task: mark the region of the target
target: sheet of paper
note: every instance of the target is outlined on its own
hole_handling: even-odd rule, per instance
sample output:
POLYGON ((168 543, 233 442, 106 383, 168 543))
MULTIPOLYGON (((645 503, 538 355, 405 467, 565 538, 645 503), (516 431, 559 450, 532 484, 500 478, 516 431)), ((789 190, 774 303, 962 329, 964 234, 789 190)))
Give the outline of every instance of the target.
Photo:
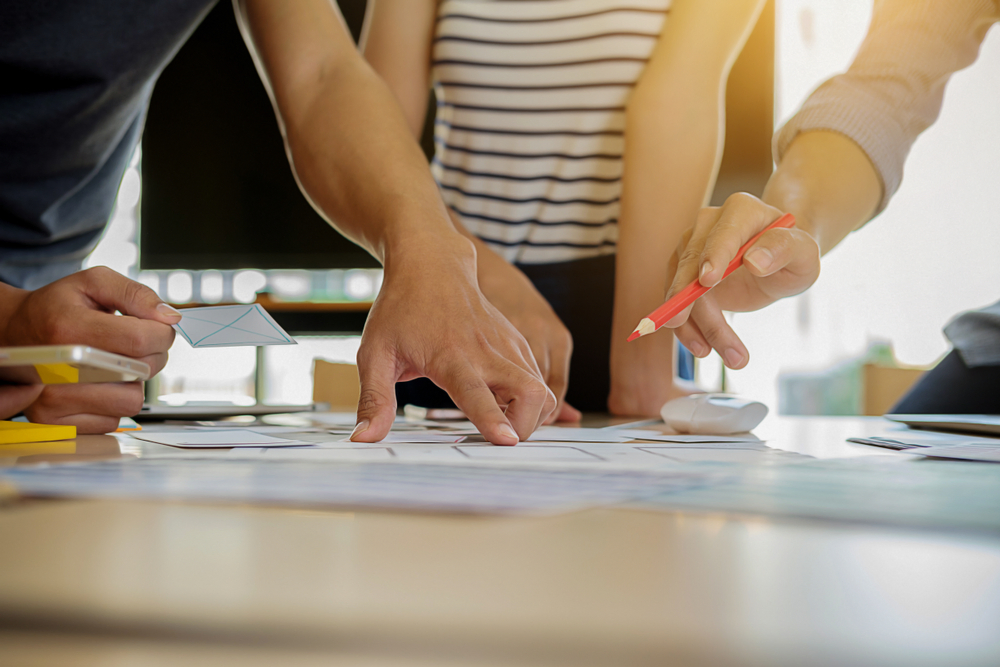
POLYGON ((267 449, 235 448, 222 454, 222 458, 259 459, 271 461, 294 460, 332 461, 381 460, 403 463, 443 463, 482 466, 506 465, 521 468, 564 469, 592 469, 650 471, 675 469, 683 464, 697 462, 716 462, 746 465, 787 465, 813 460, 807 456, 766 447, 763 443, 585 443, 535 442, 521 443, 515 446, 495 446, 485 442, 435 443, 380 442, 368 445, 343 441, 318 442, 307 448, 287 447, 267 449))
POLYGON ((297 343, 273 319, 259 304, 204 307, 180 309, 182 320, 172 327, 194 348, 216 347, 279 345, 293 345, 297 343))
POLYGON ((0 470, 0 480, 13 484, 22 494, 34 496, 128 498, 275 504, 353 508, 379 508, 470 513, 513 513, 550 514, 640 499, 709 483, 719 472, 644 472, 593 470, 581 471, 541 470, 434 465, 402 465, 373 462, 341 462, 322 464, 316 461, 200 460, 170 458, 104 461, 84 465, 28 466, 0 470))
MULTIPOLYGON (((301 433, 315 433, 322 432, 322 429, 318 427, 299 427, 268 425, 253 425, 247 429, 261 435, 275 435, 301 433)), ((212 426, 185 426, 183 430, 207 431, 232 430, 234 426, 233 422, 226 425, 221 424, 212 426)))
POLYGON ((299 440, 284 439, 265 434, 257 433, 249 429, 233 429, 229 430, 213 429, 207 430, 160 431, 145 431, 129 434, 132 438, 148 442, 176 447, 191 448, 250 447, 284 447, 309 445, 310 443, 299 440))
MULTIPOLYGON (((464 440, 467 436, 448 433, 424 432, 390 432, 386 437, 377 444, 421 444, 436 443, 440 444, 449 443, 457 443, 464 440)), ((350 442, 349 436, 342 439, 341 442, 350 442)))
POLYGON ((637 429, 608 429, 560 427, 543 427, 536 430, 528 439, 527 442, 547 441, 548 442, 607 443, 626 442, 633 439, 637 436, 650 432, 637 429))
POLYGON ((763 441, 751 434, 741 434, 728 436, 724 435, 702 435, 684 434, 670 435, 660 434, 650 431, 644 431, 639 434, 634 434, 632 439, 638 440, 649 441, 679 443, 759 443, 763 441))
POLYGON ((1000 444, 985 444, 968 443, 961 444, 938 446, 929 446, 907 450, 907 453, 917 454, 922 456, 972 461, 993 462, 1000 462, 1000 444))

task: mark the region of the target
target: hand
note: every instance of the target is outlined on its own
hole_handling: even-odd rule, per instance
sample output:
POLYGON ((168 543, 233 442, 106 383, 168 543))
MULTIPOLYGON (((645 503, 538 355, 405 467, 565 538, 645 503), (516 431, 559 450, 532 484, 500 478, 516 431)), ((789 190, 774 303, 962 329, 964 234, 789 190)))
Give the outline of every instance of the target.
POLYGON ((38 397, 42 391, 43 385, 9 385, 7 386, 0 386, 0 419, 5 419, 17 415, 34 402, 38 397))
MULTIPOLYGON (((180 314, 159 299, 152 290, 102 266, 79 272, 34 291, 25 291, 3 286, 0 298, 3 303, 0 321, 5 323, 0 330, 0 346, 80 344, 138 359, 150 365, 154 375, 164 367, 175 334, 170 325, 180 320, 180 314)), ((24 412, 34 422, 76 425, 80 433, 105 433, 116 429, 120 417, 138 414, 143 401, 142 383, 134 382, 78 385, 48 385, 24 412)))
POLYGON ((741 246, 784 213, 749 194, 739 193, 729 197, 723 206, 702 209, 695 225, 685 236, 677 250, 674 279, 665 297, 670 297, 697 278, 701 284, 713 289, 665 325, 675 330, 676 337, 697 357, 706 357, 714 348, 729 368, 742 369, 749 360, 749 352, 725 319, 722 310, 745 312, 759 309, 779 299, 801 293, 814 283, 820 272, 820 248, 814 237, 803 229, 799 219, 796 228, 771 230, 762 236, 745 254, 743 266, 720 283, 723 274, 741 246))
POLYGON ((582 418, 581 412, 564 401, 568 387, 570 362, 573 346, 572 336, 550 305, 521 271, 485 247, 478 251, 478 279, 480 288, 490 303, 499 310, 526 340, 546 384, 556 397, 557 406, 545 423, 560 421, 576 422, 582 418), (484 253, 491 253, 492 257, 487 257, 484 253))
POLYGON ((361 391, 356 427, 351 439, 360 442, 375 442, 386 436, 396 416, 395 383, 425 376, 446 391, 491 444, 513 445, 529 436, 556 408, 556 398, 546 385, 527 342, 485 297, 477 287, 475 253, 472 243, 456 235, 445 240, 438 237, 422 243, 411 243, 405 255, 386 261, 384 283, 366 322, 358 357, 361 391))

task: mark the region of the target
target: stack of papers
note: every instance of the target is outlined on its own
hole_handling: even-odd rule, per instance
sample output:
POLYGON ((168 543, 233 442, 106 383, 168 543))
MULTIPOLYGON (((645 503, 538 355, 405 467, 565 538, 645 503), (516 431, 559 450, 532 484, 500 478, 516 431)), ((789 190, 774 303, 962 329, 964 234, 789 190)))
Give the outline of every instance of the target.
POLYGON ((0 478, 14 484, 23 494, 37 496, 123 498, 280 504, 310 506, 397 509, 473 513, 517 513, 548 514, 639 499, 706 484, 716 472, 704 471, 651 474, 638 472, 572 471, 543 471, 361 463, 318 466, 310 463, 164 459, 128 461, 110 461, 91 464, 11 468, 0 472, 0 478))
POLYGON ((269 447, 282 447, 310 445, 307 441, 286 439, 248 429, 193 428, 179 431, 144 431, 130 434, 132 438, 148 442, 176 447, 189 448, 269 447))
POLYGON ((902 431, 888 436, 879 436, 867 438, 850 438, 849 442, 872 445, 928 457, 990 462, 1000 462, 1000 439, 996 438, 923 431, 902 431))

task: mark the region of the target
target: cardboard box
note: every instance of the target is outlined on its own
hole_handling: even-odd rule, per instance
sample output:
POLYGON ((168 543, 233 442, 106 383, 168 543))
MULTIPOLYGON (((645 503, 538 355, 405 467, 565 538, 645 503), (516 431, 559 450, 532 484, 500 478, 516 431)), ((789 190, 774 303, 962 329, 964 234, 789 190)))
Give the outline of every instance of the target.
POLYGON ((314 387, 313 392, 313 401, 319 403, 328 403, 332 411, 357 411, 360 394, 360 383, 357 365, 353 364, 329 362, 321 359, 314 359, 313 370, 314 387))

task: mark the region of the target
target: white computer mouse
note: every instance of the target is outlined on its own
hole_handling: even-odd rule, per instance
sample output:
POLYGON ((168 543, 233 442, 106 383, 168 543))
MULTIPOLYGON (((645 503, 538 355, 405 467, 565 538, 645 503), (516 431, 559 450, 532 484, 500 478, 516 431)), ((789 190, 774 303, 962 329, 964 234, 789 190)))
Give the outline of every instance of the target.
POLYGON ((667 425, 681 433, 721 435, 748 432, 761 423, 768 413, 768 409, 764 404, 730 395, 715 393, 690 395, 669 401, 662 407, 660 414, 667 425))

